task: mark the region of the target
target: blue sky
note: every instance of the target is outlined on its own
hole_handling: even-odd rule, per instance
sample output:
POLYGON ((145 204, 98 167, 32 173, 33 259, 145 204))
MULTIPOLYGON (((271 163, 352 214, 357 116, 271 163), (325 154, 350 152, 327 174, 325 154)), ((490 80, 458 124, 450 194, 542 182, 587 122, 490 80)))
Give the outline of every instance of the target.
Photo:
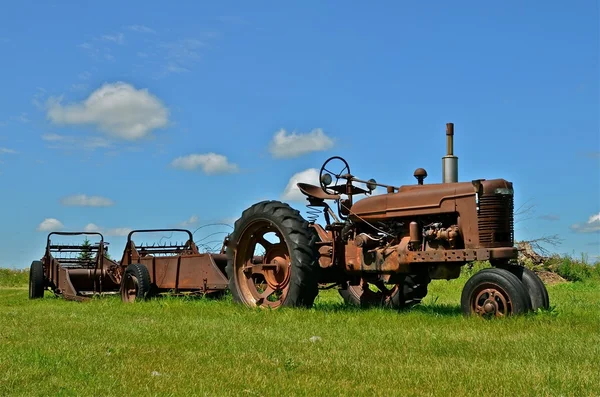
MULTIPOLYGON (((232 222, 246 207, 262 199, 284 199, 302 211, 305 204, 285 192, 291 178, 310 177, 330 155, 344 155, 357 176, 397 185, 414 183, 413 169, 424 166, 430 175, 424 183, 441 181, 441 158, 445 153, 445 122, 455 122, 455 152, 459 159, 459 180, 502 177, 515 182, 516 206, 534 205, 533 210, 515 225, 518 240, 557 234, 564 239, 557 252, 600 254, 600 210, 599 43, 598 2, 584 0, 572 2, 441 2, 283 2, 65 2, 3 2, 0 18, 0 50, 2 54, 0 109, 0 267, 25 267, 42 255, 48 228, 103 230, 115 256, 120 256, 126 231, 132 228, 172 227, 182 225, 194 229, 209 222, 232 222)), ((194 237, 207 237, 208 228, 199 230, 194 237)))

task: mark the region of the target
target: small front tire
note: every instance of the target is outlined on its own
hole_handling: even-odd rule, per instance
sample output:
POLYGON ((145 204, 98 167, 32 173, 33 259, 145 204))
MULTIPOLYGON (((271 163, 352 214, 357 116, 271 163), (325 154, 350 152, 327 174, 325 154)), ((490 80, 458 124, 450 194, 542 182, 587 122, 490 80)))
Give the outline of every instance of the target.
POLYGON ((40 261, 33 261, 30 267, 29 280, 29 299, 36 299, 43 298, 44 294, 45 280, 43 263, 40 261))
POLYGON ((517 277, 506 269, 496 268, 488 268, 480 271, 471 277, 466 283, 463 289, 461 297, 461 308, 464 315, 477 315, 483 317, 503 317, 521 314, 528 312, 531 308, 531 301, 527 292, 523 284, 517 277))
POLYGON ((131 264, 126 269, 123 275, 120 288, 122 302, 129 303, 139 300, 145 300, 149 297, 149 293, 151 288, 150 281, 150 275, 148 270, 143 264, 131 264))

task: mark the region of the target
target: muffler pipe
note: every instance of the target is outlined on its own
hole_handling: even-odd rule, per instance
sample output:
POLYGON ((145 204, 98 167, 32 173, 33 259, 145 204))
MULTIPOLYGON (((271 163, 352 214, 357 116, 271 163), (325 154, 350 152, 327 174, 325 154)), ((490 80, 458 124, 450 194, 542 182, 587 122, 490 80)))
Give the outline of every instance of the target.
POLYGON ((454 127, 454 123, 447 123, 446 126, 447 150, 447 154, 442 159, 442 167, 443 183, 449 183, 458 182, 458 157, 454 156, 453 150, 454 127))

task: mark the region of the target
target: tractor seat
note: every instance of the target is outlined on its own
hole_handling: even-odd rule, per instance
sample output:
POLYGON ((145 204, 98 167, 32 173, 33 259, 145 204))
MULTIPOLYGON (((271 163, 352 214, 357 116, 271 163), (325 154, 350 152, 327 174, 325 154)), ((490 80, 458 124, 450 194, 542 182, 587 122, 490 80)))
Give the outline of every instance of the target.
POLYGON ((305 183, 297 183, 298 187, 302 193, 309 197, 312 197, 318 199, 325 200, 327 199, 336 200, 340 199, 340 195, 336 194, 334 195, 326 193, 321 187, 305 183))

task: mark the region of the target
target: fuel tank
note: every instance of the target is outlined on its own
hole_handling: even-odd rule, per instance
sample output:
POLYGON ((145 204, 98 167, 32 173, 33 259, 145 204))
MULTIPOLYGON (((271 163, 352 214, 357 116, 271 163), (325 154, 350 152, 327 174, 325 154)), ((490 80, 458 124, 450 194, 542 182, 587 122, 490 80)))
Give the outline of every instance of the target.
POLYGON ((359 217, 366 220, 382 220, 397 217, 443 213, 460 212, 457 206, 457 201, 461 202, 461 207, 468 203, 475 211, 476 201, 476 195, 493 194, 496 188, 512 188, 512 184, 503 179, 495 179, 491 180, 478 180, 470 182, 443 183, 419 185, 402 185, 397 192, 383 194, 362 199, 353 204, 351 208, 351 218, 359 221, 359 217))

